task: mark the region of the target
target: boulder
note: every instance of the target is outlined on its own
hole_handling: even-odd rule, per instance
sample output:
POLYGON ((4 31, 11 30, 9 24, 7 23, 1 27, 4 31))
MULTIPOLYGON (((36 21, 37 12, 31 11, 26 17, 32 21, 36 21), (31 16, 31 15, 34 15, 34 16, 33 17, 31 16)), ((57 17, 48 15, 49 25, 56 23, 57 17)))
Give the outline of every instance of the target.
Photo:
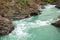
POLYGON ((60 0, 55 0, 54 3, 58 9, 59 7, 60 9, 60 0))
POLYGON ((5 18, 1 16, 0 17, 0 35, 6 35, 10 33, 11 33, 14 28, 14 26, 13 26, 11 21, 6 18, 5 18))
POLYGON ((60 29, 60 20, 57 21, 51 24, 54 25, 52 26, 59 27, 60 29))

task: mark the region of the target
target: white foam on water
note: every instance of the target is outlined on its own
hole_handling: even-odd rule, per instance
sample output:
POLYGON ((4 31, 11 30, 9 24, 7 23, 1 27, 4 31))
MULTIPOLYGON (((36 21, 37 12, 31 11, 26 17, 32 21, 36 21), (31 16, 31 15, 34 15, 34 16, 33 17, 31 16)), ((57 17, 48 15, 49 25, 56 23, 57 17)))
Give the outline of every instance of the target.
POLYGON ((57 5, 53 5, 47 4, 49 5, 45 6, 46 9, 50 9, 55 7, 57 5))
POLYGON ((16 36, 20 38, 23 37, 27 37, 28 35, 28 33, 23 31, 27 28, 24 27, 24 24, 20 24, 20 26, 17 22, 18 26, 17 24, 18 28, 17 26, 14 31, 15 35, 11 34, 10 33, 10 37, 11 35, 16 36))
POLYGON ((14 35, 12 34, 14 33, 9 34, 9 36, 12 36, 13 35, 13 36, 13 37, 17 37, 21 38, 25 37, 29 37, 31 34, 28 33, 24 30, 28 30, 32 28, 44 27, 45 25, 49 25, 51 23, 49 22, 53 20, 52 19, 45 21, 37 20, 34 22, 27 22, 23 20, 24 21, 20 20, 22 21, 17 21, 15 22, 14 20, 14 22, 16 25, 17 26, 14 31, 15 35, 14 35))
POLYGON ((34 22, 27 22, 23 20, 23 21, 18 22, 16 26, 17 26, 17 30, 18 30, 18 26, 21 31, 22 29, 22 31, 27 29, 28 28, 32 28, 39 27, 47 25, 51 24, 49 23, 54 19, 52 19, 45 21, 37 20, 34 22))

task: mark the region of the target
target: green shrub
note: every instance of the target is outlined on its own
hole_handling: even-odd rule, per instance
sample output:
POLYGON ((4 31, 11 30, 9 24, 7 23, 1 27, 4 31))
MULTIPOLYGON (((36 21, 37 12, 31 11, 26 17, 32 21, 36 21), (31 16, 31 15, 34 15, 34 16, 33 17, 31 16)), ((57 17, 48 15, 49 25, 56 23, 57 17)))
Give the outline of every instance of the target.
POLYGON ((29 4, 29 0, 18 0, 19 5, 22 6, 27 6, 29 4))

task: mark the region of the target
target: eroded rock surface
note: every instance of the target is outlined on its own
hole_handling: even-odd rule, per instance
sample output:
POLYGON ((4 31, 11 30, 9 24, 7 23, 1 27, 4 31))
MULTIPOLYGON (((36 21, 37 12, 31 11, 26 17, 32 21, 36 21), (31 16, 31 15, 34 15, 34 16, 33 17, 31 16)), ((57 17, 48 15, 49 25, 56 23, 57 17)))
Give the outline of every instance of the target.
POLYGON ((60 9, 60 0, 55 0, 54 3, 58 9, 59 7, 60 9))
POLYGON ((0 35, 5 35, 11 33, 14 28, 11 22, 11 21, 6 18, 0 16, 0 35))
POLYGON ((60 29, 60 20, 57 21, 51 24, 54 25, 52 26, 59 27, 60 29))
POLYGON ((37 12, 35 13, 39 14, 41 13, 37 10, 39 9, 41 0, 29 0, 31 1, 30 4, 27 5, 23 7, 19 6, 18 1, 19 0, 1 0, 0 3, 0 15, 4 17, 10 19, 8 20, 13 20, 22 18, 26 18, 27 16, 27 18, 31 16, 30 14, 33 13, 37 12))

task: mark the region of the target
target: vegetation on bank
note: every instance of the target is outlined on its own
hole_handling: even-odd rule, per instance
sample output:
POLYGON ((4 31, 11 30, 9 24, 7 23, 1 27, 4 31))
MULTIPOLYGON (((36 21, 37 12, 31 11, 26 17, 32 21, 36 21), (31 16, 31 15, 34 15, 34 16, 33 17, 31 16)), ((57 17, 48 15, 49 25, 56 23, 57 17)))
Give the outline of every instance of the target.
POLYGON ((51 3, 55 1, 53 0, 43 0, 41 1, 51 3))
POLYGON ((18 4, 21 6, 25 6, 24 7, 28 5, 30 5, 28 4, 32 1, 30 0, 18 0, 18 4))
MULTIPOLYGON (((21 6, 25 6, 30 5, 30 2, 34 1, 32 0, 18 0, 18 4, 21 6)), ((50 3, 54 2, 54 0, 41 0, 41 1, 50 3)))
POLYGON ((21 0, 18 0, 18 4, 21 6, 25 6, 26 5, 25 1, 21 0))
POLYGON ((18 4, 21 6, 30 6, 38 4, 38 6, 41 2, 41 0, 18 0, 18 4))

